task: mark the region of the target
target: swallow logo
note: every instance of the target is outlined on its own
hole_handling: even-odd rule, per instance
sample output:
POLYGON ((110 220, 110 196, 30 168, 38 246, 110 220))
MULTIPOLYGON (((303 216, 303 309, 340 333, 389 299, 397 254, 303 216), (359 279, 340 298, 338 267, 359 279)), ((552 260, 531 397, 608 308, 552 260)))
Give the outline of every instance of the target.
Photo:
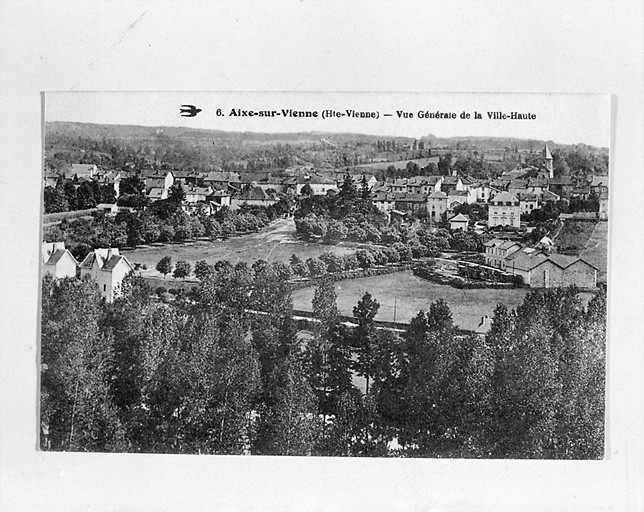
POLYGON ((197 108, 193 105, 181 105, 181 109, 180 110, 181 116, 186 117, 195 117, 198 113, 202 111, 201 109, 197 108))

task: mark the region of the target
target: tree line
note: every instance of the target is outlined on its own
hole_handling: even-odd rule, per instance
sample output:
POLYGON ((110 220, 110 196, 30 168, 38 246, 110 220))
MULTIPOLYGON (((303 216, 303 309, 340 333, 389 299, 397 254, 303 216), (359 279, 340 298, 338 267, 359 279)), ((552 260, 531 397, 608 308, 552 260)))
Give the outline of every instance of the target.
POLYGON ((41 447, 53 450, 185 453, 425 457, 599 458, 603 454, 606 299, 603 289, 584 307, 575 288, 530 293, 515 311, 498 304, 487 338, 459 335, 448 304, 439 299, 412 319, 404 333, 376 329, 374 321, 379 309, 378 301, 367 292, 353 309, 356 327, 340 324, 335 289, 330 279, 323 279, 315 291, 312 307, 316 322, 304 332, 292 320, 292 301, 279 266, 258 264, 253 270, 243 265, 225 265, 204 275, 201 283, 183 300, 160 303, 141 279, 130 275, 123 283, 120 297, 111 304, 102 303, 97 287, 90 279, 43 279, 41 413, 41 447))

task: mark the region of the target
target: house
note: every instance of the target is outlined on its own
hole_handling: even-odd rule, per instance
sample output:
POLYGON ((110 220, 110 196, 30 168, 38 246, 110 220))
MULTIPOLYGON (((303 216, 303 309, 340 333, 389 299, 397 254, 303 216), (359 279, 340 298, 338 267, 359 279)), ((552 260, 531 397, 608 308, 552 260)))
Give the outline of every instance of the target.
POLYGON ((119 208, 116 204, 108 203, 101 203, 96 206, 97 213, 98 212, 103 213, 107 215, 114 216, 118 213, 119 209, 119 208))
POLYGON ((475 202, 475 195, 469 193, 469 191, 462 190, 458 190, 454 188, 449 191, 447 195, 448 195, 448 200, 450 205, 455 203, 462 204, 471 203, 475 202))
POLYGON ((484 244, 485 250, 485 261, 486 265, 498 268, 503 270, 505 267, 505 261, 513 254, 522 249, 522 245, 517 242, 495 238, 489 241, 484 244))
POLYGON ((43 268, 43 274, 50 274, 53 278, 76 277, 78 262, 66 247, 64 242, 43 242, 42 246, 43 268))
POLYGON ((379 191, 374 193, 372 200, 374 205, 381 212, 387 214, 391 212, 395 207, 396 197, 394 193, 382 191, 379 191))
POLYGON ((386 181, 384 185, 389 187, 392 192, 397 193, 403 193, 407 192, 407 188, 408 178, 397 178, 390 181, 386 181))
POLYGON ((230 207, 231 203, 231 195, 224 190, 216 190, 211 194, 210 199, 217 207, 217 211, 224 207, 230 207))
POLYGON ((447 194, 441 191, 436 191, 429 195, 427 199, 427 207, 429 214, 430 219, 434 222, 441 221, 443 214, 447 212, 449 207, 449 200, 447 194))
POLYGON ((241 182, 239 174, 235 172, 224 172, 210 171, 203 179, 204 185, 209 185, 216 190, 228 190, 230 185, 237 188, 240 188, 241 182))
POLYGON ((121 282, 134 269, 126 257, 119 254, 118 248, 96 249, 87 255, 80 265, 80 277, 89 276, 98 283, 99 289, 102 296, 107 302, 112 302, 119 295, 121 282))
POLYGON ((322 176, 317 174, 311 174, 304 177, 305 183, 308 183, 312 190, 314 195, 327 195, 329 191, 338 191, 335 181, 329 177, 322 176))
POLYGON ((520 210, 520 215, 531 213, 534 209, 538 209, 538 198, 536 194, 532 193, 524 193, 518 195, 520 210))
POLYGON ((450 190, 455 189, 458 191, 465 191, 465 186, 462 180, 459 176, 453 176, 444 176, 440 186, 441 191, 448 193, 450 190))
POLYGON ((71 164, 71 169, 65 173, 65 178, 76 179, 84 178, 87 179, 92 179, 94 175, 98 173, 98 167, 94 164, 71 164))
POLYGON ((603 192, 608 190, 609 183, 609 179, 608 175, 593 175, 589 183, 590 193, 599 196, 603 192))
POLYGON ((548 181, 544 179, 536 178, 529 178, 528 180, 527 187, 528 193, 534 194, 539 198, 548 188, 548 181))
POLYGON ((121 173, 117 171, 107 171, 95 174, 94 179, 97 182, 102 186, 108 186, 113 188, 115 194, 115 198, 118 198, 120 194, 120 189, 121 173))
POLYGON ((187 186, 183 188, 185 195, 184 201, 189 204, 194 203, 203 202, 214 192, 210 186, 203 187, 191 186, 187 186))
POLYGON ((145 184, 146 192, 153 188, 162 188, 168 190, 174 185, 175 179, 172 171, 152 170, 148 169, 141 172, 141 177, 145 184))
POLYGON ((431 194, 431 193, 439 190, 445 176, 415 176, 406 180, 406 190, 408 193, 419 194, 431 194))
POLYGON ((415 213, 427 209, 427 197, 423 194, 396 193, 395 196, 395 209, 404 212, 410 212, 415 213))
POLYGON ((501 192, 492 198, 489 204, 488 221, 488 227, 503 226, 520 227, 520 206, 518 198, 508 192, 501 192))
POLYGON ((571 176, 567 175, 563 175, 561 176, 555 177, 549 180, 548 186, 548 190, 558 195, 558 196, 567 198, 570 197, 575 186, 574 182, 571 176))
POLYGON ((238 209, 242 204, 266 206, 276 203, 278 200, 274 193, 264 191, 261 187, 254 187, 241 194, 231 198, 231 209, 238 209))
POLYGON ((552 288, 574 286, 581 288, 594 288, 597 284, 597 267, 578 256, 572 256, 560 254, 546 254, 536 250, 531 253, 520 251, 511 257, 506 263, 506 271, 521 277, 524 284, 534 288, 552 288))
POLYGON ((174 177, 175 182, 178 182, 185 186, 193 185, 197 185, 197 181, 203 177, 203 173, 191 170, 173 170, 172 173, 174 177))
POLYGON ((449 220, 450 230, 454 231, 459 230, 463 231, 463 232, 467 231, 469 221, 468 217, 464 215, 459 213, 459 214, 453 217, 449 220))

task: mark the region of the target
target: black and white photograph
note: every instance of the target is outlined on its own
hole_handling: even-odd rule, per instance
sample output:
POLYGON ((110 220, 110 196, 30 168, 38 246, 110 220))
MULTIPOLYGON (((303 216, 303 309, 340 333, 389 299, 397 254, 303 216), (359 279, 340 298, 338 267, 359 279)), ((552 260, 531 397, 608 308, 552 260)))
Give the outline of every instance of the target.
POLYGON ((514 0, 248 1, 61 0, 56 2, 2 0, 0 6, 0 510, 11 512, 267 511, 560 512, 641 512, 644 501, 644 333, 642 263, 644 256, 643 4, 635 0, 575 2, 514 0))
POLYGON ((607 94, 75 92, 44 92, 43 103, 42 236, 40 266, 39 451, 326 457, 597 460, 605 457, 607 324, 608 244, 611 223, 610 98, 607 94))

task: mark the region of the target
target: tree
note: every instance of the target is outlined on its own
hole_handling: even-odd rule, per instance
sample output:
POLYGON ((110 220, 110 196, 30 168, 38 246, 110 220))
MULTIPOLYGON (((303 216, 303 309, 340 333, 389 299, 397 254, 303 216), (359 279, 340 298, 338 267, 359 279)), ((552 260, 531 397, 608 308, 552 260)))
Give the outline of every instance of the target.
POLYGON ((101 298, 96 284, 88 278, 83 279, 67 278, 60 280, 54 285, 51 279, 45 278, 43 282, 41 391, 41 424, 48 427, 49 433, 42 448, 57 450, 84 451, 120 451, 125 449, 125 433, 110 392, 110 386, 113 376, 114 354, 112 337, 100 330, 101 298))
POLYGON ((306 196, 312 196, 313 194, 313 190, 308 182, 302 187, 301 191, 301 195, 306 196))
POLYGON ((304 277, 308 276, 309 272, 307 264, 303 261, 297 255, 293 254, 290 259, 290 264, 293 274, 297 276, 304 277))
POLYGON ((314 337, 309 344, 308 351, 312 386, 317 395, 320 411, 326 415, 332 414, 339 395, 351 387, 350 364, 350 345, 340 328, 337 306, 337 298, 333 281, 328 276, 321 279, 320 283, 315 291, 312 303, 313 315, 319 322, 314 329, 314 337))
POLYGON ((172 271, 172 263, 171 258, 170 256, 166 256, 159 260, 159 261, 156 266, 156 270, 163 274, 165 280, 165 276, 172 271))
POLYGON ((356 319, 358 324, 354 331, 353 342, 353 348, 357 355, 357 359, 354 363, 354 368, 359 375, 363 376, 366 380, 366 394, 369 394, 369 385, 370 379, 373 375, 373 347, 375 340, 375 324, 374 320, 380 306, 379 302, 372 298, 371 294, 366 292, 361 299, 353 309, 353 315, 356 319))
POLYGON ((200 280, 202 280, 215 271, 213 266, 208 264, 205 260, 200 260, 195 263, 194 273, 196 277, 200 280))
POLYGON ((189 276, 191 270, 191 266, 189 262, 182 260, 176 262, 175 268, 173 274, 174 279, 185 278, 189 276))

